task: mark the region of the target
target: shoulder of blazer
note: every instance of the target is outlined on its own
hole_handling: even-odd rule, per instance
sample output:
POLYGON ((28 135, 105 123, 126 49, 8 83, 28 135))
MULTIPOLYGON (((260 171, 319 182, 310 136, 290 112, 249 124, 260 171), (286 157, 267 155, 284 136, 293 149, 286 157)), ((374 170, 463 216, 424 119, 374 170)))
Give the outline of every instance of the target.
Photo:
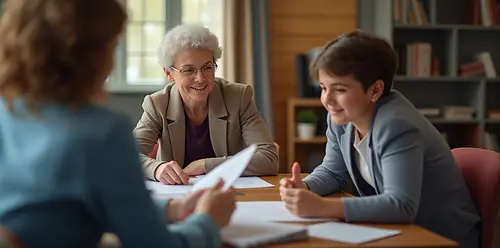
POLYGON ((155 109, 157 113, 162 113, 160 114, 165 115, 167 109, 169 104, 170 96, 170 92, 173 87, 174 87, 175 83, 169 83, 162 89, 146 96, 144 101, 147 101, 147 98, 149 98, 155 109))
POLYGON ((226 106, 228 109, 233 108, 237 106, 239 108, 242 102, 247 98, 244 94, 251 94, 251 98, 253 99, 253 91, 251 85, 242 84, 240 83, 230 82, 224 79, 220 78, 216 78, 215 83, 215 87, 219 88, 226 106))
POLYGON ((408 100, 398 93, 390 98, 386 99, 384 103, 377 107, 375 114, 372 121, 371 130, 372 134, 371 141, 377 141, 375 142, 370 142, 376 147, 381 148, 385 146, 388 141, 411 130, 420 129, 421 120, 424 118, 412 104, 408 100))

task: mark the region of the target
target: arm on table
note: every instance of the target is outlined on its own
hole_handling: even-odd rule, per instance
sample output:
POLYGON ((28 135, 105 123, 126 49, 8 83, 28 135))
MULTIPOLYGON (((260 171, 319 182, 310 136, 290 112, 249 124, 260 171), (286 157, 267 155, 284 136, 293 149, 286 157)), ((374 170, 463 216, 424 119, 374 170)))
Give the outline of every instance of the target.
POLYGON ((161 164, 166 163, 163 161, 159 161, 151 158, 147 155, 152 151, 160 136, 162 131, 162 123, 160 119, 161 117, 157 112, 154 103, 149 95, 147 95, 144 100, 142 107, 144 111, 141 117, 133 131, 133 133, 139 147, 140 153, 139 152, 140 160, 141 164, 142 164, 145 176, 149 179, 157 181, 154 175, 156 170, 161 164))
POLYGON ((97 146, 93 153, 109 150, 93 164, 88 173, 88 180, 91 185, 91 192, 97 215, 107 232, 111 232, 117 235, 121 243, 125 247, 204 247, 211 248, 220 246, 220 229, 210 216, 202 214, 193 215, 186 219, 180 227, 165 229, 167 206, 161 206, 159 212, 146 190, 135 141, 130 133, 128 125, 123 125, 128 121, 124 118, 111 129, 105 143, 97 146))
POLYGON ((352 198, 342 198, 344 204, 346 219, 347 221, 404 223, 412 222, 416 216, 420 201, 423 167, 423 147, 422 143, 423 137, 419 130, 409 121, 399 119, 388 125, 382 127, 376 138, 381 145, 380 151, 378 151, 381 156, 381 163, 384 182, 384 190, 383 194, 373 196, 352 198))
POLYGON ((319 195, 324 196, 340 191, 350 181, 350 176, 345 165, 343 156, 340 149, 335 132, 334 133, 333 128, 329 114, 327 117, 327 128, 326 133, 327 141, 324 158, 321 164, 315 168, 313 172, 303 179, 309 189, 319 195))
MULTIPOLYGON (((253 99, 253 91, 251 85, 245 85, 243 90, 241 99, 240 120, 242 128, 242 135, 246 145, 257 144, 257 149, 248 166, 242 175, 252 176, 277 175, 279 165, 277 149, 265 123, 257 110, 257 108, 253 99)), ((207 173, 228 158, 211 158, 205 160, 205 167, 207 173)))

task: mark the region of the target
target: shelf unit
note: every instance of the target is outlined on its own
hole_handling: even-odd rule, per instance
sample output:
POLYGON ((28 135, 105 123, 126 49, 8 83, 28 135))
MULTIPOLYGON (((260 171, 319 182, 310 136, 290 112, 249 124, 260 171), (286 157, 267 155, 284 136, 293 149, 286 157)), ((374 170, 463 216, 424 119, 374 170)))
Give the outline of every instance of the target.
POLYGON ((397 53, 401 61, 399 73, 395 78, 393 87, 401 92, 417 107, 426 107, 441 108, 445 106, 466 106, 475 108, 475 114, 473 120, 451 120, 442 118, 430 119, 437 129, 447 134, 449 144, 451 148, 466 146, 488 148, 486 138, 488 133, 496 135, 496 143, 499 144, 500 130, 500 119, 490 119, 489 112, 493 110, 500 111, 500 78, 488 78, 484 76, 461 77, 459 71, 461 65, 475 60, 475 56, 481 52, 490 52, 495 71, 500 74, 500 26, 491 26, 473 25, 472 0, 418 0, 425 11, 429 21, 425 24, 406 24, 394 21, 395 5, 395 0, 377 0, 374 10, 375 27, 373 32, 386 38, 396 51, 413 42, 423 42, 431 44, 432 57, 436 57, 438 62, 431 66, 439 68, 439 72, 426 77, 409 76, 402 69, 408 66, 404 53, 397 53))
POLYGON ((325 133, 326 129, 326 120, 321 117, 327 118, 326 117, 327 112, 323 107, 319 99, 312 99, 292 98, 288 100, 287 121, 287 166, 286 171, 291 173, 291 167, 295 161, 300 163, 302 172, 310 172, 312 168, 313 164, 308 162, 309 155, 316 152, 318 158, 323 157, 326 141, 325 133), (318 125, 316 129, 316 137, 309 139, 301 139, 297 137, 296 124, 296 113, 302 109, 311 109, 315 111, 318 117, 318 125))

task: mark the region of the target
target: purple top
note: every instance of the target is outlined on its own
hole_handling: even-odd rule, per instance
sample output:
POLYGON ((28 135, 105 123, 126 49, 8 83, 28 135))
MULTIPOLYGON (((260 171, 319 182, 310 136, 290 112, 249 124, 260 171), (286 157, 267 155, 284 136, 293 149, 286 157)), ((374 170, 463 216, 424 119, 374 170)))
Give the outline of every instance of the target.
POLYGON ((210 158, 214 158, 215 156, 211 142, 209 128, 209 120, 207 116, 201 125, 195 125, 190 122, 189 117, 185 114, 186 125, 185 129, 186 133, 185 140, 185 149, 184 166, 188 166, 192 162, 201 159, 210 158))

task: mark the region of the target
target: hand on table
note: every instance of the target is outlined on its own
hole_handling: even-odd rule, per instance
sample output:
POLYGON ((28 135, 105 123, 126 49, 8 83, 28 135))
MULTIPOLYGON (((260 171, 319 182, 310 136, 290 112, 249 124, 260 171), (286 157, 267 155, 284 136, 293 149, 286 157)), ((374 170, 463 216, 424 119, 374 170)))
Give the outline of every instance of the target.
POLYGON ((175 161, 171 161, 160 165, 156 170, 155 174, 155 178, 159 181, 164 184, 189 184, 189 176, 184 172, 179 164, 175 161))
POLYGON ((192 162, 182 170, 188 175, 191 176, 195 176, 200 175, 206 173, 205 168, 205 159, 201 159, 192 162))
POLYGON ((280 181, 280 189, 279 187, 281 199, 283 200, 283 194, 285 189, 293 188, 306 189, 307 189, 307 185, 301 180, 300 173, 300 167, 299 163, 295 162, 292 167, 292 177, 290 178, 282 178, 280 181))
POLYGON ((217 185, 212 188, 205 191, 202 195, 197 204, 194 213, 202 213, 210 215, 217 224, 221 228, 228 224, 235 209, 235 195, 232 189, 225 191, 221 191, 224 184, 223 179, 220 179, 217 184, 217 185))

